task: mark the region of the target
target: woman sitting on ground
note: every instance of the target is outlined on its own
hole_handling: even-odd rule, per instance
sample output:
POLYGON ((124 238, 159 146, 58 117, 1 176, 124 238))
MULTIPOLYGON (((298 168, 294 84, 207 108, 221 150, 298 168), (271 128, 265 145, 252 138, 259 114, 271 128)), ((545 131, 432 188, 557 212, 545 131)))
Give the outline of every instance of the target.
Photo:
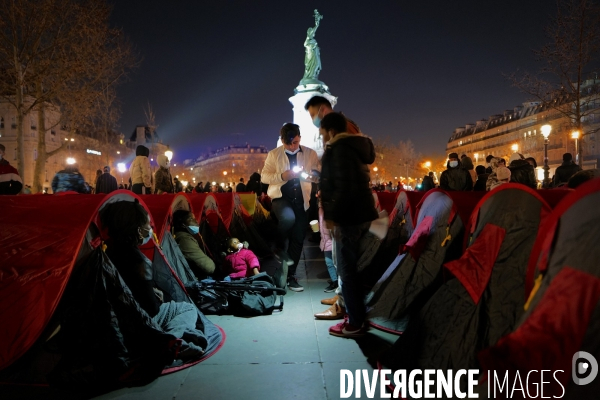
POLYGON ((192 213, 186 210, 178 210, 173 215, 174 237, 183 255, 194 273, 199 280, 207 278, 213 274, 215 270, 215 264, 213 260, 207 256, 201 248, 197 238, 199 238, 199 225, 192 213))
POLYGON ((198 309, 191 303, 185 302, 185 294, 182 289, 181 293, 174 291, 170 293, 165 291, 158 286, 157 277, 153 263, 142 253, 138 247, 153 239, 153 233, 149 215, 137 200, 133 201, 120 201, 108 204, 101 210, 100 215, 102 226, 108 230, 109 238, 107 242, 106 253, 116 268, 139 305, 163 331, 182 339, 181 347, 177 358, 182 360, 197 358, 203 354, 208 342, 206 336, 197 326, 200 316, 198 309), (173 297, 179 297, 179 301, 174 300, 173 297))

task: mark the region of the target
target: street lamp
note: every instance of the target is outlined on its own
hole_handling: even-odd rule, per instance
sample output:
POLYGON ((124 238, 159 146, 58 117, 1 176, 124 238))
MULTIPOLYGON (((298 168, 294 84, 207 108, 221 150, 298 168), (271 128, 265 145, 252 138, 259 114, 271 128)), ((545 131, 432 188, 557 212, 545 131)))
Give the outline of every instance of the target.
POLYGON ((378 167, 373 167, 373 170, 376 174, 376 183, 378 183, 378 167))
POLYGON ((425 166, 428 170, 429 171, 431 166, 431 162, 430 161, 426 161, 424 165, 425 165, 425 166))
POLYGON ((171 161, 173 154, 173 153, 169 148, 168 146, 167 149, 164 154, 168 159, 169 163, 171 161))
POLYGON ((126 170, 126 166, 125 163, 118 163, 117 166, 119 173, 120 171, 121 177, 121 183, 123 183, 123 174, 126 170))
POLYGON ((67 164, 72 165, 76 163, 76 160, 72 157, 68 157, 66 160, 67 164))
POLYGON ((548 138, 552 129, 551 125, 546 124, 541 127, 542 134, 544 138, 544 176, 543 187, 548 188, 550 179, 549 177, 548 154, 547 149, 548 151, 548 138))
POLYGON ((518 152, 518 148, 519 148, 518 144, 514 143, 516 144, 514 144, 511 146, 511 150, 515 153, 518 152))
POLYGON ((580 136, 580 132, 577 130, 576 130, 572 132, 571 136, 575 141, 575 146, 576 160, 576 164, 579 164, 579 159, 578 144, 578 140, 580 136))
POLYGON ((475 161, 476 159, 476 165, 478 163, 478 159, 479 155, 478 153, 474 153, 475 161))

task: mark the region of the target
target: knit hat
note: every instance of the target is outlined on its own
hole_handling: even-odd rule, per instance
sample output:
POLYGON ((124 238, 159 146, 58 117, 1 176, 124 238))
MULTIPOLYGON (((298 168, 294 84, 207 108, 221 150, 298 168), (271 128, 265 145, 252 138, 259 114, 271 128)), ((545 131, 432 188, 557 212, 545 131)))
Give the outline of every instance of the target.
POLYGON ((449 159, 452 158, 458 159, 458 154, 456 153, 450 153, 448 156, 449 159))
POLYGON ((510 156, 509 160, 509 164, 516 160, 521 160, 525 158, 519 153, 514 153, 510 156))
POLYGON ((511 172, 510 171, 507 167, 501 166, 499 166, 496 170, 496 175, 498 180, 502 181, 505 180, 509 180, 511 176, 511 172))

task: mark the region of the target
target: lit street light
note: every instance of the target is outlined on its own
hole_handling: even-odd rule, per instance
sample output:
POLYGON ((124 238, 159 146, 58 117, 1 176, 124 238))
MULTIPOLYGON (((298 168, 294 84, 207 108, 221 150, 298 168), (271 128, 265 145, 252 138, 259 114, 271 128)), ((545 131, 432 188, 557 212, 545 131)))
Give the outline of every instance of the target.
POLYGON ((167 149, 164 154, 168 159, 169 163, 170 162, 173 156, 173 153, 169 148, 168 146, 167 149))
POLYGON ((552 129, 551 125, 546 124, 541 127, 542 134, 544 138, 544 174, 543 187, 546 188, 549 186, 550 179, 549 176, 548 153, 548 138, 552 129))
POLYGON ((76 160, 72 157, 68 157, 66 160, 67 164, 72 165, 76 163, 76 160))
POLYGON ((575 146, 576 160, 576 164, 580 165, 579 164, 579 162, 580 156, 579 158, 578 144, 578 140, 580 136, 580 132, 576 130, 572 132, 571 136, 575 141, 575 146))
POLYGON ((519 147, 518 144, 514 143, 516 144, 514 144, 511 146, 511 150, 515 153, 518 152, 519 147))
POLYGON ((125 163, 118 163, 117 166, 119 173, 120 171, 121 177, 121 183, 123 183, 123 174, 126 170, 126 166, 125 163))

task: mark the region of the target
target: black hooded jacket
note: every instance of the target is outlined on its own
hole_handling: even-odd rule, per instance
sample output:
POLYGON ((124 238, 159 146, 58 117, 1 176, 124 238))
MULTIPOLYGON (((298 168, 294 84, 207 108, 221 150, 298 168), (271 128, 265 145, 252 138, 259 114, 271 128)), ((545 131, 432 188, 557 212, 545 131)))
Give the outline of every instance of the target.
POLYGON ((322 167, 320 183, 321 199, 325 220, 331 220, 337 224, 346 226, 357 225, 377 219, 378 215, 370 185, 370 174, 369 164, 373 163, 375 159, 374 147, 371 139, 363 135, 342 133, 336 135, 327 145, 322 160, 322 167))
POLYGON ((510 182, 520 183, 528 186, 533 189, 537 189, 537 180, 535 174, 534 167, 528 161, 524 160, 513 160, 508 167, 511 172, 510 182))
POLYGON ((473 189, 473 181, 470 174, 467 170, 463 169, 462 165, 460 161, 458 161, 458 167, 450 167, 450 162, 447 163, 447 170, 443 171, 440 178, 440 188, 444 190, 451 191, 469 191, 473 189))
POLYGON ((570 177, 579 171, 581 171, 580 167, 572 161, 563 161, 562 166, 557 167, 553 179, 554 186, 558 186, 563 183, 567 183, 570 177))

